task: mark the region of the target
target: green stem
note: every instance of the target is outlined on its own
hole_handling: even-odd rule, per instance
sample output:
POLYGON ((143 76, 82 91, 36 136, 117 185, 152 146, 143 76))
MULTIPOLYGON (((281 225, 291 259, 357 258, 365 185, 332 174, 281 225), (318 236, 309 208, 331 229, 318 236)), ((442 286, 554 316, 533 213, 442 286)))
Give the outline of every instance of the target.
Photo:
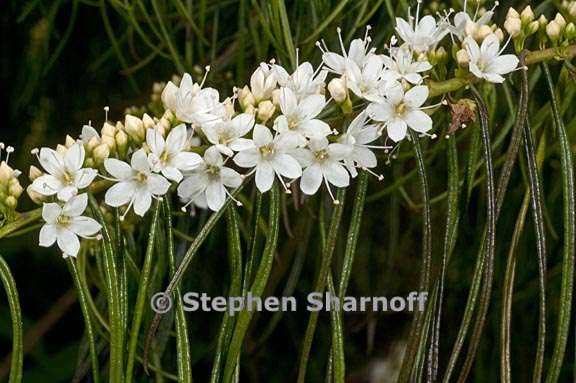
POLYGON ((152 260, 154 254, 154 250, 159 213, 159 202, 156 201, 152 209, 152 219, 148 238, 148 242, 140 277, 136 301, 134 308, 134 312, 132 320, 128 350, 128 357, 126 367, 126 382, 133 382, 133 377, 134 367, 141 324, 144 310, 147 298, 151 274, 152 260))
MULTIPOLYGON (((268 230, 265 247, 253 283, 249 292, 254 297, 260 297, 263 293, 269 277, 277 245, 279 229, 280 201, 280 197, 278 185, 274 185, 270 193, 270 200, 268 230)), ((242 310, 239 315, 236 323, 228 351, 223 376, 223 383, 230 383, 237 368, 243 342, 245 336, 254 313, 254 310, 242 310)))
MULTIPOLYGON (((321 263, 319 272, 316 278, 313 291, 319 293, 323 293, 326 287, 328 275, 330 271, 334 249, 335 247, 343 211, 343 207, 346 191, 344 187, 338 190, 336 199, 339 201, 339 204, 334 206, 327 239, 326 244, 323 250, 321 263)), ((319 315, 319 311, 312 311, 310 315, 304 338, 299 364, 298 378, 297 383, 304 383, 306 378, 306 372, 315 331, 316 329, 319 315)))
MULTIPOLYGON (((182 300, 176 299, 175 312, 177 351, 177 356, 178 378, 180 383, 192 383, 192 378, 191 359, 190 348, 187 329, 187 323, 182 300)), ((163 205, 166 223, 166 231, 168 242, 168 250, 170 274, 173 275, 176 270, 176 260, 172 216, 172 208, 169 194, 163 200, 163 205)), ((177 297, 181 296, 179 288, 177 286, 175 293, 177 297)))
POLYGON ((560 151, 562 176, 564 237, 561 290, 560 295, 560 312, 558 320, 557 335, 551 362, 546 379, 546 383, 553 383, 558 381, 562 367, 570 326, 574 276, 574 262, 576 223, 576 203, 575 198, 576 192, 574 182, 574 168, 571 148, 566 129, 559 109, 555 87, 548 66, 544 61, 542 65, 550 94, 551 101, 560 151))
POLYGON ((89 345, 92 368, 93 382, 98 383, 99 381, 99 374, 98 355, 90 310, 88 303, 87 296, 86 286, 82 283, 74 257, 68 257, 66 260, 77 291, 82 313, 83 313, 89 345))
POLYGON ((0 275, 8 300, 12 326, 12 346, 9 383, 19 383, 22 381, 23 371, 23 358, 24 354, 23 349, 23 330, 20 305, 15 281, 11 273, 8 265, 2 256, 0 256, 0 275))
POLYGON ((93 215, 97 218, 102 227, 102 237, 103 263, 104 269, 108 307, 108 320, 110 327, 110 366, 109 381, 112 383, 121 383, 123 379, 124 338, 122 320, 122 313, 119 289, 119 282, 117 266, 115 260, 113 241, 109 230, 98 203, 90 192, 89 200, 93 215))

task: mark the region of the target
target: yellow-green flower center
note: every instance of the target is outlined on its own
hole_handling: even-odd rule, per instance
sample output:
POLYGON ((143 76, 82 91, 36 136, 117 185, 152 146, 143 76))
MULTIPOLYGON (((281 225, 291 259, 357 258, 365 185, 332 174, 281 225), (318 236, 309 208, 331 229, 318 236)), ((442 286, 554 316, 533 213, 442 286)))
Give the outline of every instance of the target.
POLYGON ((60 225, 66 226, 70 224, 72 220, 71 219, 70 217, 64 215, 60 215, 57 220, 57 223, 60 225))
POLYGON ((407 108, 405 103, 403 102, 402 102, 395 106, 395 111, 397 115, 403 115, 407 108))
POLYGON ((273 144, 269 144, 260 147, 259 150, 261 154, 264 158, 269 158, 273 156, 274 155, 275 149, 273 144))
POLYGON ((314 153, 315 158, 319 161, 323 161, 328 157, 328 153, 327 150, 323 149, 315 152, 314 153))

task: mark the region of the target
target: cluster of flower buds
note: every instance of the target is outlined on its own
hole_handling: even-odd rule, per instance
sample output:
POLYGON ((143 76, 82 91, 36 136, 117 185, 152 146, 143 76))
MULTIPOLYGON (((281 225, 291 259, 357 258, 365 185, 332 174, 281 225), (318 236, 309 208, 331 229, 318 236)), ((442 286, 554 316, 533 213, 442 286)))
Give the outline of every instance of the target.
MULTIPOLYGON (((553 47, 564 47, 574 43, 576 40, 576 25, 572 22, 567 22, 563 15, 560 13, 556 13, 555 17, 550 21, 542 14, 538 19, 540 31, 540 47, 543 48, 547 46, 549 41, 553 47)), ((576 8, 576 2, 573 2, 575 6, 571 8, 576 8)))
POLYGON ((243 112, 254 114, 259 122, 264 123, 271 119, 275 113, 278 106, 279 93, 278 84, 278 75, 276 70, 274 70, 274 60, 271 64, 263 63, 253 73, 250 79, 250 86, 246 85, 237 91, 237 95, 238 101, 243 112))
POLYGON ((504 25, 504 27, 508 33, 514 40, 515 47, 518 52, 523 49, 526 39, 537 32, 540 28, 540 24, 538 20, 535 20, 535 16, 529 4, 524 8, 520 14, 513 8, 509 8, 504 25))
POLYGON ((24 190, 19 181, 18 178, 21 173, 19 170, 14 170, 9 164, 9 160, 10 154, 14 152, 14 148, 10 146, 6 147, 4 143, 0 143, 0 213, 2 214, 1 221, 12 218, 17 208, 19 198, 24 190), (2 152, 6 152, 6 157, 2 161, 2 152))

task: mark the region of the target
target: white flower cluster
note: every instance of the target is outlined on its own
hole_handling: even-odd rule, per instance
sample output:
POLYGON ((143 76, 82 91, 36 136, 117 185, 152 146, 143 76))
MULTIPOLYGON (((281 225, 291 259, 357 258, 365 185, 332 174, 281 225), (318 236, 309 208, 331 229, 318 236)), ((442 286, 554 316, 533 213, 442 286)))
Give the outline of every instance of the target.
POLYGON ((500 43, 502 32, 489 24, 492 10, 476 20, 464 11, 437 19, 430 15, 420 18, 420 1, 415 17, 407 20, 396 18, 396 31, 401 43, 393 36, 383 53, 371 46, 370 26, 363 38, 354 40, 345 48, 339 28, 340 53, 333 52, 322 42, 317 44, 322 51, 323 63, 316 69, 308 62, 300 63, 293 73, 273 61, 260 64, 251 77, 249 85, 235 91, 232 97, 222 101, 218 90, 205 86, 206 75, 199 84, 185 73, 178 85, 169 81, 160 96, 166 112, 162 118, 126 116, 124 123, 111 124, 106 121, 101 135, 89 125, 84 127, 80 140, 69 139, 66 146, 55 150, 44 148, 38 151, 38 159, 46 173, 36 177, 31 188, 36 195, 60 202, 44 203, 44 221, 40 244, 45 247, 57 242, 65 255, 76 256, 79 246, 78 237, 93 238, 101 227, 93 220, 83 216, 88 196, 82 194, 98 176, 114 183, 106 192, 104 202, 112 208, 126 207, 124 217, 130 210, 141 217, 150 209, 153 199, 163 198, 173 186, 186 207, 191 204, 216 211, 232 196, 229 189, 237 188, 247 176, 254 174, 256 186, 261 193, 270 190, 276 179, 288 194, 298 179, 300 190, 307 195, 314 195, 323 184, 337 205, 331 187, 347 187, 360 168, 382 178, 371 170, 378 165, 373 149, 390 149, 386 141, 378 143, 383 134, 394 143, 402 141, 410 128, 419 134, 431 136, 432 120, 426 110, 439 105, 425 106, 430 93, 425 78, 434 65, 429 56, 449 33, 456 38, 468 65, 468 75, 496 83, 504 81, 503 76, 516 68, 519 60, 513 55, 503 55, 500 43), (333 117, 335 106, 344 112, 344 117, 355 116, 347 125, 342 115, 333 117), (331 97, 327 99, 326 88, 331 97))

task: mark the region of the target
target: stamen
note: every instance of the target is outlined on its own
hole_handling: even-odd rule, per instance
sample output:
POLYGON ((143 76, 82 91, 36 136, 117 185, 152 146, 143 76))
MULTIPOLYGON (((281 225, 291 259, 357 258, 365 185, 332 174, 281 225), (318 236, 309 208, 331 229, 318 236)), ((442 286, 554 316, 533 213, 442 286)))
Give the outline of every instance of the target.
MULTIPOLYGON (((105 120, 107 123, 108 119, 108 113, 110 109, 109 106, 106 106, 103 108, 105 112, 105 120)), ((90 123, 89 124, 90 126, 90 123)))
POLYGON ((341 28, 339 27, 337 27, 337 32, 339 41, 343 55, 346 58, 348 58, 347 53, 344 46, 343 40, 341 34, 341 28))
POLYGON ((361 167, 362 170, 365 171, 370 174, 374 176, 379 180, 377 181, 381 181, 385 178, 384 177, 382 174, 378 174, 368 168, 364 167, 361 167))
POLYGON ((235 198, 233 196, 226 188, 224 188, 225 192, 231 200, 233 200, 236 204, 239 207, 243 206, 242 202, 241 202, 235 198))
POLYGON ((209 73, 211 68, 208 64, 205 68, 205 72, 202 80, 200 84, 200 88, 202 88, 203 87, 209 73))
POLYGON ((512 38, 512 37, 513 36, 509 35, 507 40, 503 47, 502 47, 498 53, 498 56, 502 54, 502 53, 506 48, 510 42, 512 38))
POLYGON ((290 194, 292 193, 290 189, 287 186, 281 175, 277 172, 276 171, 276 176, 277 174, 278 178, 284 189, 286 194, 290 194))
POLYGON ((335 205, 339 205, 340 203, 334 196, 331 189, 326 177, 323 177, 323 180, 328 190, 330 196, 333 201, 334 206, 335 205))
POLYGON ((124 221, 127 215, 132 207, 134 203, 135 197, 132 197, 128 206, 126 210, 122 216, 120 217, 120 221, 124 221))
POLYGON ((417 24, 419 20, 420 9, 422 2, 422 0, 417 0, 417 7, 415 19, 415 23, 417 24))

